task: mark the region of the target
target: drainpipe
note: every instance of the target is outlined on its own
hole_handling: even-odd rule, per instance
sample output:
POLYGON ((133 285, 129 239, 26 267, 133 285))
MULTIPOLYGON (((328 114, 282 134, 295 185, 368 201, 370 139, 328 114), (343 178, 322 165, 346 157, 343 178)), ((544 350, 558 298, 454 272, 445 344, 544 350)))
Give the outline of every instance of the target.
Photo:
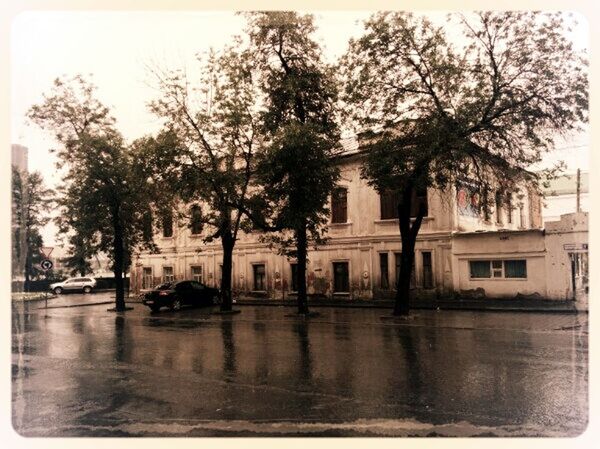
POLYGON ((577 172, 577 177, 576 196, 576 212, 580 212, 581 211, 580 204, 580 189, 581 191, 580 184, 580 170, 578 167, 577 172))

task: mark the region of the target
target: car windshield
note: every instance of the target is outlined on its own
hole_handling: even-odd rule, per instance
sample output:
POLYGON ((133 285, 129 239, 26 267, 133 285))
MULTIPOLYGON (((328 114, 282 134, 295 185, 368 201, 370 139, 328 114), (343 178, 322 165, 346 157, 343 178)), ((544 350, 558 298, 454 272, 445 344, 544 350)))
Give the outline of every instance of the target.
POLYGON ((167 282, 161 284, 156 287, 157 290, 167 290, 171 289, 173 284, 169 282, 167 282))

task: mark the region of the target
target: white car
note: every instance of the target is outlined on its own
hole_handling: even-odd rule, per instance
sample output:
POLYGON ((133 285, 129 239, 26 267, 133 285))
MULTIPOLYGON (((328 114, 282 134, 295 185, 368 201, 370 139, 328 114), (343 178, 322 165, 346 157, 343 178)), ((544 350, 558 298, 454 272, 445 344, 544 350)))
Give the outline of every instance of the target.
POLYGON ((67 291, 82 291, 85 293, 90 293, 96 286, 96 281, 94 278, 86 277, 79 277, 75 278, 69 278, 61 282, 51 284, 50 289, 57 295, 67 291))

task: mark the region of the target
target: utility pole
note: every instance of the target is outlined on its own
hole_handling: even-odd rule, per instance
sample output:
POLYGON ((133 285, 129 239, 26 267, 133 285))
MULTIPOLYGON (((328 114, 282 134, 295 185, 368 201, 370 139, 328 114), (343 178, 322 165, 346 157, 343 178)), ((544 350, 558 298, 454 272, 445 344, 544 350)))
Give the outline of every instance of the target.
POLYGON ((576 196, 576 212, 580 212, 581 211, 580 204, 580 189, 581 191, 580 182, 580 170, 578 167, 577 172, 577 177, 576 196))

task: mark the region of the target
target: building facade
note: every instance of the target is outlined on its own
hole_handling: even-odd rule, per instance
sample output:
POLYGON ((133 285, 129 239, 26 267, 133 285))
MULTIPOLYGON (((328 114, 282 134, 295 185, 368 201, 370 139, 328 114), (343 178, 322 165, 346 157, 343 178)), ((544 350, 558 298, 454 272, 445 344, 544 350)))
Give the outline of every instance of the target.
MULTIPOLYGON (((533 191, 524 189, 518 194, 496 196, 491 208, 481 207, 478 193, 471 182, 463 181, 445 191, 428 190, 422 193, 427 198, 427 214, 423 221, 415 246, 415 266, 411 283, 413 293, 418 297, 445 297, 474 292, 483 297, 514 297, 520 295, 536 295, 565 300, 566 291, 546 288, 547 260, 546 240, 542 228, 540 197, 533 191)), ((331 198, 331 213, 327 243, 315 249, 310 249, 307 276, 308 294, 322 297, 370 300, 392 298, 400 268, 401 242, 393 198, 379 194, 360 177, 361 155, 354 153, 340 158, 341 179, 331 198)), ((140 253, 134 257, 131 275, 132 291, 144 291, 162 282, 193 278, 216 288, 220 285, 222 252, 219 241, 204 244, 202 230, 187 223, 178 224, 175 219, 170 227, 154 237, 161 251, 157 254, 140 253)), ((260 233, 241 234, 234 249, 232 284, 234 294, 275 299, 285 299, 295 296, 295 261, 283 256, 259 241, 260 233)))

